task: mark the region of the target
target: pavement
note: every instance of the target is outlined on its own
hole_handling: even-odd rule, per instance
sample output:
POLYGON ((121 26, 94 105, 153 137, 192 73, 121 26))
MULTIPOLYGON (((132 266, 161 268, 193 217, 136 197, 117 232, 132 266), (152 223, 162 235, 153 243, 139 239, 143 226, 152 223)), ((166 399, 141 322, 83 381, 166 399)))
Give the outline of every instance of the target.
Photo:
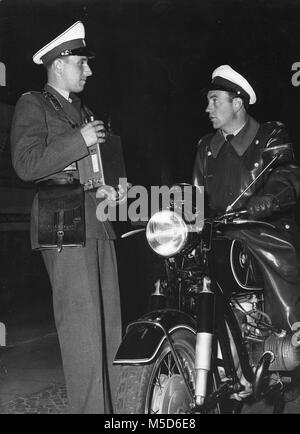
MULTIPOLYGON (((41 326, 29 326, 16 334, 15 330, 10 334, 8 328, 7 341, 7 347, 0 347, 0 414, 66 414, 68 402, 58 340, 54 325, 50 324, 41 326)), ((265 401, 255 403, 249 403, 243 406, 241 414, 273 414, 273 405, 265 401)), ((285 405, 284 414, 295 414, 300 413, 300 396, 298 395, 285 405)))
MULTIPOLYGON (((14 315, 7 318, 4 322, 6 326, 6 346, 0 346, 0 414, 67 414, 68 403, 59 345, 53 318, 51 314, 43 315, 20 315, 17 310, 14 315)), ((273 406, 271 402, 262 401, 257 403, 249 403, 242 408, 241 414, 273 414, 273 406)), ((283 413, 288 414, 300 414, 300 390, 296 393, 290 392, 283 413)), ((4 338, 0 336, 0 343, 4 338)))
POLYGON ((0 414, 62 414, 66 413, 68 403, 59 345, 57 336, 54 324, 25 324, 21 329, 7 326, 7 345, 0 347, 0 414))

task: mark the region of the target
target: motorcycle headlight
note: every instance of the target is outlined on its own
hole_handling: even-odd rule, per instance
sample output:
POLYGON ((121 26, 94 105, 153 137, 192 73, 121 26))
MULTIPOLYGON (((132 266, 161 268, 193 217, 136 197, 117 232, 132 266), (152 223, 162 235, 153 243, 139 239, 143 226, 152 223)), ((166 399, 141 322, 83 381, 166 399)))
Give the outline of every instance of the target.
POLYGON ((167 257, 173 256, 181 250, 186 242, 188 235, 188 229, 186 224, 180 215, 173 211, 165 210, 156 213, 152 216, 147 225, 146 234, 147 239, 150 246, 157 254, 167 257))

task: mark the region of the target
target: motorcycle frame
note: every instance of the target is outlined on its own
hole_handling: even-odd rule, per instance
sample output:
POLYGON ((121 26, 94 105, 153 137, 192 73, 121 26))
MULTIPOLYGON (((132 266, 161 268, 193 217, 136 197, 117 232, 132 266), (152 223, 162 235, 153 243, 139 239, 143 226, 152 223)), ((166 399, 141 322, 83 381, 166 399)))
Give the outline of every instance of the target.
POLYGON ((223 294, 220 298, 220 287, 217 282, 217 310, 218 323, 216 327, 215 335, 221 347, 221 350, 224 362, 224 368, 227 376, 230 376, 235 382, 239 381, 236 375, 236 371, 230 346, 230 337, 228 333, 227 326, 229 328, 237 353, 242 372, 246 380, 252 383, 255 377, 249 361, 249 357, 244 343, 239 325, 228 300, 225 300, 223 294), (225 344, 222 349, 223 342, 225 344), (226 373, 226 367, 228 370, 226 373))
MULTIPOLYGON (((185 386, 192 401, 194 402, 194 398, 192 390, 185 377, 172 338, 172 334, 176 331, 182 329, 188 330, 196 336, 197 330, 195 318, 179 310, 169 309, 163 309, 161 310, 153 311, 136 321, 129 324, 127 328, 125 338, 122 342, 113 364, 126 365, 143 365, 154 362, 158 355, 160 349, 164 342, 168 343, 178 369, 184 380, 185 386), (134 330, 138 331, 141 326, 146 329, 155 344, 151 352, 147 357, 132 357, 132 348, 138 349, 140 342, 136 335, 134 340, 130 339, 126 339, 134 330), (160 330, 162 334, 158 335, 156 330, 160 330)), ((229 328, 237 353, 242 372, 247 381, 253 382, 254 378, 254 374, 249 362, 248 354, 244 345, 239 325, 232 310, 228 300, 225 299, 221 287, 218 282, 214 282, 213 288, 216 296, 216 309, 218 322, 215 326, 213 334, 213 344, 214 350, 212 356, 212 364, 211 371, 216 372, 218 366, 224 367, 226 377, 231 380, 229 386, 222 391, 221 395, 228 396, 235 392, 241 391, 243 387, 240 382, 237 376, 230 343, 229 328), (216 358, 216 347, 219 342, 222 355, 222 360, 216 358)), ((206 407, 211 405, 211 400, 216 398, 208 396, 205 402, 206 407)))
MULTIPOLYGON (((216 315, 212 325, 211 317, 215 315, 213 311, 207 311, 202 308, 203 318, 197 308, 191 315, 186 312, 184 306, 185 294, 182 290, 180 283, 177 289, 177 296, 175 291, 175 297, 177 301, 177 309, 163 309, 150 312, 138 320, 131 323, 127 328, 125 337, 121 344, 113 364, 128 365, 142 365, 151 363, 155 361, 164 342, 168 343, 179 372, 183 378, 186 389, 196 408, 201 408, 200 412, 211 407, 213 402, 222 397, 228 397, 234 393, 242 391, 243 387, 237 374, 235 364, 238 360, 244 378, 251 384, 256 378, 250 365, 248 353, 244 344, 240 327, 230 304, 230 298, 223 289, 221 283, 214 278, 214 273, 209 264, 213 263, 214 250, 211 243, 214 231, 212 225, 208 225, 206 230, 202 234, 203 245, 201 249, 202 253, 202 267, 199 275, 195 278, 194 282, 198 288, 195 298, 196 306, 201 296, 208 292, 212 294, 215 300, 215 309, 216 315), (208 379, 208 373, 212 372, 218 379, 219 374, 218 367, 224 367, 226 383, 219 383, 221 389, 207 395, 206 386, 202 389, 205 391, 203 404, 197 405, 197 397, 193 396, 193 392, 184 375, 172 338, 172 334, 179 329, 189 330, 195 335, 208 332, 212 334, 211 353, 209 357, 207 373, 201 376, 200 380, 194 380, 207 383, 208 379), (142 336, 146 334, 151 345, 147 345, 148 354, 146 358, 143 354, 142 336), (205 276, 210 282, 210 290, 205 292, 204 283, 205 276), (222 359, 217 356, 218 344, 220 349, 222 359), (235 351, 233 356, 231 345, 233 340, 235 351)), ((194 240, 195 244, 191 244, 182 254, 187 256, 199 242, 194 240)), ((180 276, 181 269, 175 265, 175 280, 177 280, 177 272, 180 276)), ((224 290, 228 283, 224 282, 224 290)))

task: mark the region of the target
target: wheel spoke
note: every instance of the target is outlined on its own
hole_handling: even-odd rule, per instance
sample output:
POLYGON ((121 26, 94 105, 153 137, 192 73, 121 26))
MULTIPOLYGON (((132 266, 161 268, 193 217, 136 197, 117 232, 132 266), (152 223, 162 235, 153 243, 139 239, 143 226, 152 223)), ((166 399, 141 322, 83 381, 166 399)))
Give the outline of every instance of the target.
POLYGON ((172 365, 171 362, 173 359, 171 353, 169 352, 164 358, 162 362, 162 365, 165 367, 166 371, 168 377, 172 377, 170 376, 174 375, 174 372, 172 368, 174 365, 174 361, 172 365))
POLYGON ((170 353, 168 354, 169 360, 169 377, 173 376, 175 373, 177 369, 176 368, 176 364, 172 354, 170 353))
POLYGON ((161 377, 161 365, 157 374, 154 379, 154 386, 158 386, 160 390, 162 390, 161 377))

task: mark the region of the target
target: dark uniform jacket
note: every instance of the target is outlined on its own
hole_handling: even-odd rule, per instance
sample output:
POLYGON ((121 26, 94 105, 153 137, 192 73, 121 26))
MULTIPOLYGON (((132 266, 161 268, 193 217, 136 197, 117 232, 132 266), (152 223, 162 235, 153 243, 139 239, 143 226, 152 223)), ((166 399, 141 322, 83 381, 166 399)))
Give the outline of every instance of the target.
MULTIPOLYGON (((280 211, 274 214, 267 220, 275 226, 277 230, 267 229, 259 225, 252 228, 234 231, 229 235, 244 242, 257 260, 263 273, 272 317, 277 325, 284 327, 289 326, 294 322, 300 320, 300 262, 299 258, 300 244, 299 230, 294 217, 295 206, 300 195, 300 169, 295 163, 292 152, 289 159, 282 165, 278 165, 259 179, 235 205, 233 209, 246 208, 248 200, 255 195, 269 194, 276 197, 280 207, 280 211)), ((263 159, 262 154, 264 149, 280 145, 288 142, 288 137, 283 125, 278 122, 267 122, 260 125, 257 121, 249 117, 246 124, 238 134, 231 139, 229 144, 221 131, 205 136, 199 141, 194 169, 194 184, 203 185, 206 197, 206 204, 205 213, 211 215, 224 213, 227 208, 263 169, 263 159)))
MULTIPOLYGON (((72 104, 50 86, 46 85, 45 90, 53 94, 60 104, 63 110, 55 110, 54 106, 44 96, 41 92, 30 92, 22 95, 16 104, 11 133, 12 159, 13 165, 19 177, 25 181, 32 181, 36 182, 69 176, 66 167, 88 155, 88 149, 79 129, 82 125, 81 103, 79 98, 72 94, 72 104), (73 126, 68 120, 73 120, 73 126)), ((96 216, 96 209, 99 202, 94 191, 85 192, 86 238, 115 239, 115 234, 109 222, 100 223, 96 216)), ((37 203, 37 197, 35 197, 32 208, 31 217, 31 240, 33 248, 37 248, 37 218, 38 214, 37 203)), ((79 178, 78 170, 70 172, 74 178, 79 178)))
MULTIPOLYGON (((280 145, 289 141, 283 124, 276 122, 268 122, 261 125, 250 116, 246 124, 239 133, 230 140, 231 145, 226 145, 223 133, 219 130, 214 134, 208 134, 199 141, 194 168, 194 182, 199 185, 203 185, 207 198, 207 203, 211 213, 220 213, 225 212, 227 206, 232 203, 260 172, 264 168, 262 154, 264 149, 280 145)), ((280 229, 298 234, 298 228, 296 224, 292 208, 296 205, 300 192, 300 169, 292 157, 284 165, 280 165, 268 172, 246 192, 245 196, 235 204, 234 209, 244 208, 252 195, 272 194, 278 199, 281 211, 279 214, 272 216, 272 222, 280 229)))

